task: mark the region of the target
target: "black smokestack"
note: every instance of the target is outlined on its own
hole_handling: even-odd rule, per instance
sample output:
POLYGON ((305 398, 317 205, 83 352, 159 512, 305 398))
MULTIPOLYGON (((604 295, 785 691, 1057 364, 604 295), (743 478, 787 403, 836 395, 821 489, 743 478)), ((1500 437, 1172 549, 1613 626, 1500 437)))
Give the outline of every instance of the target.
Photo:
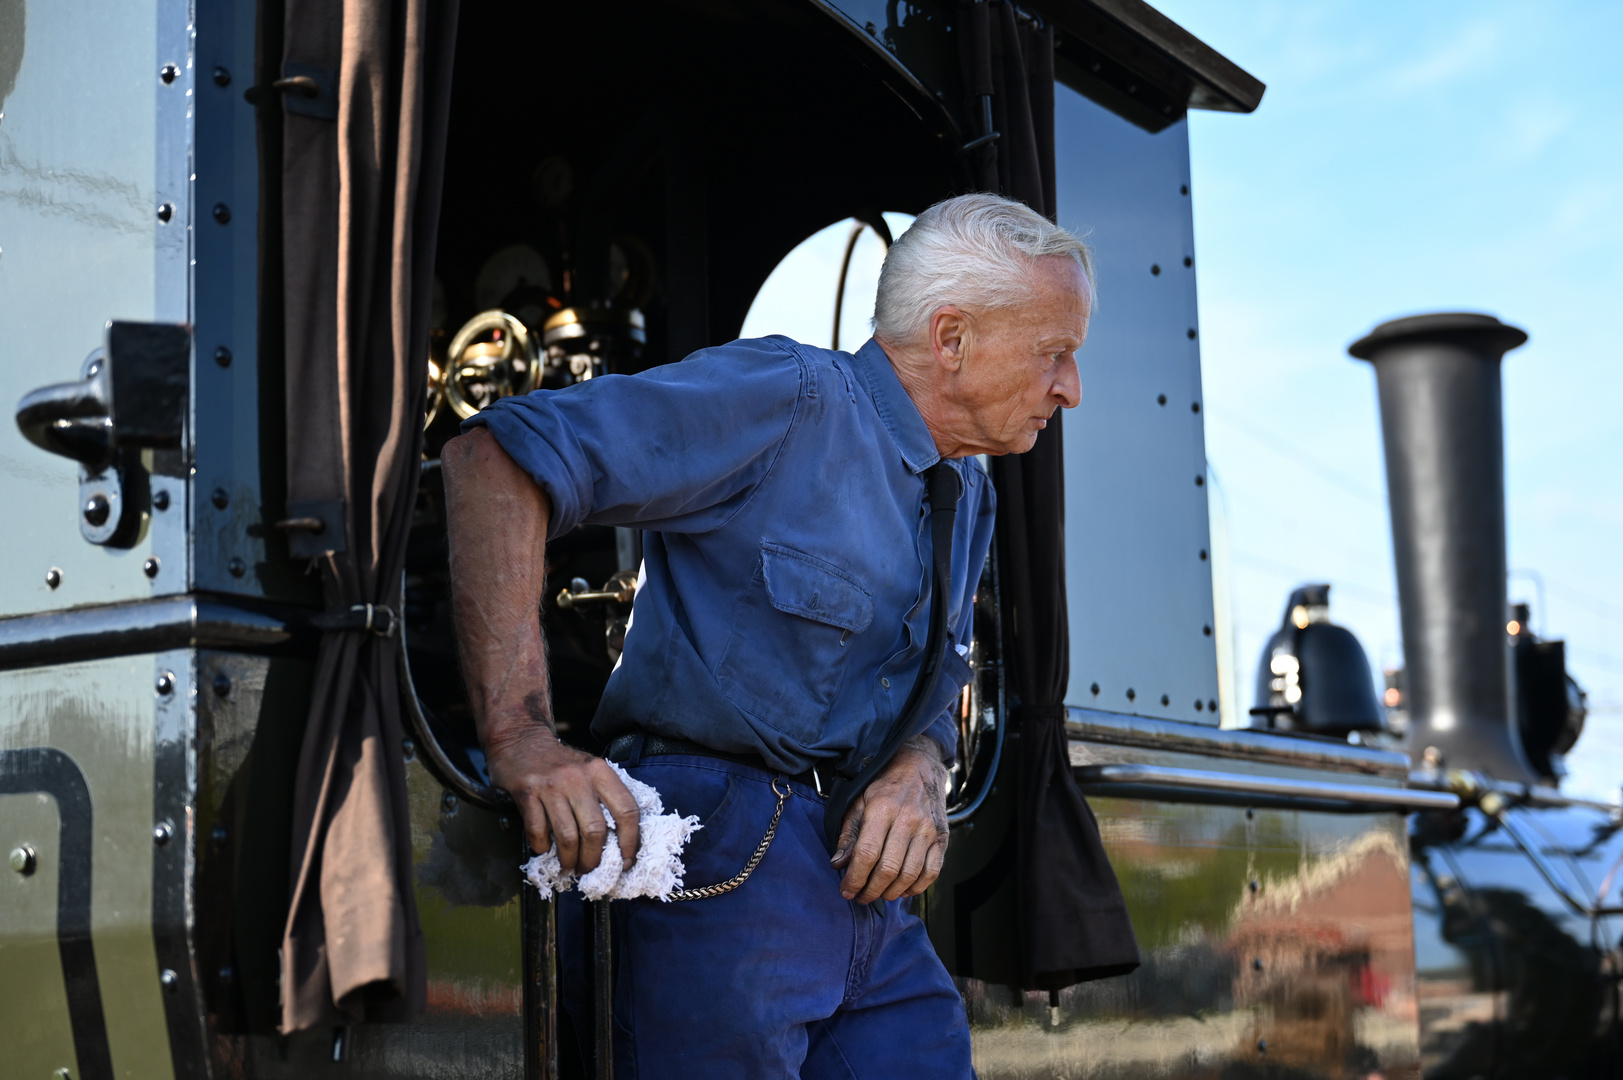
POLYGON ((1504 353, 1526 342, 1527 334, 1488 315, 1444 312, 1386 322, 1348 349, 1352 356, 1372 362, 1377 376, 1410 707, 1409 747, 1417 762, 1433 747, 1446 767, 1479 770, 1508 782, 1536 781, 1522 751, 1511 712, 1506 634, 1506 547, 1501 362, 1504 353))

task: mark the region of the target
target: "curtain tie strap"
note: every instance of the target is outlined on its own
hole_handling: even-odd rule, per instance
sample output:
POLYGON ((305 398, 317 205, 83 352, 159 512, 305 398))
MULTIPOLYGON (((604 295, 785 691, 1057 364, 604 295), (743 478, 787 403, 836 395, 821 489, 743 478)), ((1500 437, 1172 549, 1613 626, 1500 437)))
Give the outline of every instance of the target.
POLYGON ((388 606, 365 603, 352 605, 347 611, 329 612, 315 616, 311 621, 313 626, 323 631, 365 631, 386 639, 395 637, 398 629, 398 615, 388 606))

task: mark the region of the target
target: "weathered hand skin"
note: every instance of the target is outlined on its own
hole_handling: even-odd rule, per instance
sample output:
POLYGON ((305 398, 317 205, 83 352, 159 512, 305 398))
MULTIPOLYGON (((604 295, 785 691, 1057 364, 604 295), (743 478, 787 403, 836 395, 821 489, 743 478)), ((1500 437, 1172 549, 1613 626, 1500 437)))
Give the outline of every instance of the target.
POLYGON ((840 884, 841 896, 866 904, 878 899, 890 900, 922 894, 940 875, 949 836, 946 807, 947 772, 935 743, 923 735, 907 741, 890 764, 849 807, 842 829, 839 844, 831 865, 845 871, 840 884))
POLYGON ((607 762, 561 743, 556 737, 551 710, 545 647, 538 611, 545 580, 545 543, 551 508, 546 496, 485 429, 477 428, 448 442, 442 450, 454 615, 465 682, 493 784, 513 796, 533 851, 546 852, 556 839, 562 868, 583 873, 598 867, 608 831, 599 804, 614 816, 620 850, 627 866, 634 861, 639 843, 637 803, 607 762))

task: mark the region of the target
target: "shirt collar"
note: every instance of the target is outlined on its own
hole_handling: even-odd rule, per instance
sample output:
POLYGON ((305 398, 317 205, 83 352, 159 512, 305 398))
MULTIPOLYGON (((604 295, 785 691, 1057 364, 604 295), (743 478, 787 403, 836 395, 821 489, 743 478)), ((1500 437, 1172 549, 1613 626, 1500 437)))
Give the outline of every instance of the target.
POLYGON ((889 358, 877 342, 870 338, 854 355, 854 369, 870 396, 883 423, 911 471, 917 475, 941 460, 933 438, 920 413, 900 382, 889 358))

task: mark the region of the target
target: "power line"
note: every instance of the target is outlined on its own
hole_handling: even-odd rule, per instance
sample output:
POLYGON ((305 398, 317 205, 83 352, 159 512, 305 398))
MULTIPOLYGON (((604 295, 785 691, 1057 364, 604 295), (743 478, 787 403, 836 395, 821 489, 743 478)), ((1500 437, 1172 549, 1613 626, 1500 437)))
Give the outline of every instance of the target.
POLYGON ((1262 426, 1220 411, 1214 413, 1208 406, 1207 414, 1333 485, 1380 508, 1385 509, 1385 500, 1361 482, 1262 426))

